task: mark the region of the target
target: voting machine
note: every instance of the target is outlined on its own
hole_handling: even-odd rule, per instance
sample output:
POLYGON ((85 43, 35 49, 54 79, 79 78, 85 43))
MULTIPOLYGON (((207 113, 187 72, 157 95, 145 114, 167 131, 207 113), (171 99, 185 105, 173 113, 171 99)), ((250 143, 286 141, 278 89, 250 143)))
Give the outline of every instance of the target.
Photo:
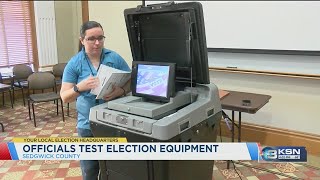
MULTIPOLYGON (((171 2, 163 4, 156 4, 127 9, 124 12, 125 20, 133 58, 131 78, 132 94, 111 101, 94 107, 90 109, 90 126, 95 137, 126 137, 129 142, 216 142, 216 130, 219 126, 221 118, 221 105, 219 97, 218 88, 210 81, 208 69, 208 59, 202 6, 199 2, 178 3, 171 2)), ((206 180, 212 180, 213 161, 99 161, 100 167, 101 179, 118 180, 187 180, 193 179, 206 180)))

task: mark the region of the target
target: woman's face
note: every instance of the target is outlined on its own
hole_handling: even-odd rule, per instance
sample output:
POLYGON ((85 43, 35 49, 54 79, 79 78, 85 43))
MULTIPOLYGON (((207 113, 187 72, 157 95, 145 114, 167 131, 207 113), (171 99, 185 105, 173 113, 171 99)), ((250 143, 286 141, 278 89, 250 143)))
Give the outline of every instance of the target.
POLYGON ((92 28, 85 31, 85 36, 84 38, 80 38, 82 44, 84 45, 86 53, 89 55, 94 56, 100 56, 102 49, 104 46, 104 39, 105 39, 103 30, 99 27, 94 27, 96 28, 92 28))

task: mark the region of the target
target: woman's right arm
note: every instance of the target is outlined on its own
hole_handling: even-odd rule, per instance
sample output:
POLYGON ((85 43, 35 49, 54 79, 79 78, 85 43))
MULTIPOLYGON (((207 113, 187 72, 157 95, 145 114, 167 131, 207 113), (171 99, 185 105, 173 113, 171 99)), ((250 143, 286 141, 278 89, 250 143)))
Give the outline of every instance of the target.
POLYGON ((62 82, 60 93, 62 99, 64 103, 69 103, 75 101, 76 99, 80 94, 80 92, 85 91, 86 91, 90 90, 98 86, 99 81, 97 77, 89 76, 87 79, 83 80, 76 85, 79 91, 79 92, 75 92, 74 89, 75 84, 66 82, 62 82))
POLYGON ((69 103, 75 101, 76 99, 80 94, 80 93, 74 91, 73 88, 75 84, 72 83, 62 82, 60 93, 61 98, 64 103, 69 103))
POLYGON ((76 63, 75 65, 76 60, 75 59, 71 59, 67 64, 64 70, 62 78, 62 82, 61 86, 60 93, 61 98, 64 103, 69 103, 75 101, 76 99, 80 94, 80 93, 75 92, 73 89, 74 85, 76 85, 78 77, 80 72, 77 71, 75 67, 77 67, 76 63))

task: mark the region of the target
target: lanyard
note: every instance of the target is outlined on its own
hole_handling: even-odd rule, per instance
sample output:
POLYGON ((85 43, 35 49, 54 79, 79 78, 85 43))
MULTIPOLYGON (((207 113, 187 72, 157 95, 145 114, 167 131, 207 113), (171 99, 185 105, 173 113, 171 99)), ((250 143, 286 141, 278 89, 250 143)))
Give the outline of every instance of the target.
MULTIPOLYGON (((93 70, 92 69, 89 63, 89 59, 86 53, 84 51, 86 61, 87 61, 88 66, 91 72, 92 76, 94 76, 93 70)), ((100 57, 100 60, 99 65, 96 71, 98 72, 99 69, 102 63, 103 55, 103 50, 100 57)))
MULTIPOLYGON (((87 62, 89 68, 91 72, 91 73, 93 77, 94 75, 93 71, 89 63, 89 59, 86 53, 85 54, 85 50, 84 52, 85 58, 87 62)), ((103 49, 100 57, 99 67, 98 65, 97 72, 98 72, 100 67, 102 63, 103 57, 103 49)), ((100 100, 98 99, 96 99, 95 102, 96 105, 100 104, 100 100)))

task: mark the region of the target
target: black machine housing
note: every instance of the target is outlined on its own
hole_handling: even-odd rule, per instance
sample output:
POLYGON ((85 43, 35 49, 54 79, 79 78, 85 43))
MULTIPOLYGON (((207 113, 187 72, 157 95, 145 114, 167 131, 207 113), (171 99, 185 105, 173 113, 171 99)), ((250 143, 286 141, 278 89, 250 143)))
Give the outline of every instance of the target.
POLYGON ((176 63, 176 79, 177 87, 184 87, 186 83, 191 83, 194 87, 195 83, 206 84, 210 83, 208 67, 208 62, 206 40, 202 6, 199 2, 191 2, 176 4, 173 2, 168 2, 170 3, 151 5, 144 7, 140 6, 137 8, 126 9, 124 12, 125 20, 133 58, 133 61, 165 62, 176 63))

